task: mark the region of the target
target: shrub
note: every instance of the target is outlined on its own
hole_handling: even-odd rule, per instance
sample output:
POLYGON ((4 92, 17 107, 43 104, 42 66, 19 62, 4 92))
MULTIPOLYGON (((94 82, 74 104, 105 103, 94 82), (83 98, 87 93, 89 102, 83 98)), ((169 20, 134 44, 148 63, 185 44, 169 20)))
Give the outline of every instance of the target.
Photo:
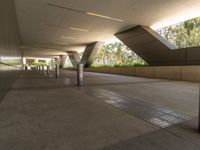
POLYGON ((117 67, 115 68, 122 67, 146 67, 149 65, 145 63, 135 63, 133 64, 117 64, 113 66, 106 65, 100 66, 91 66, 91 68, 112 68, 117 67))
POLYGON ((47 66, 47 63, 41 62, 33 62, 32 65, 33 67, 42 66, 47 66))

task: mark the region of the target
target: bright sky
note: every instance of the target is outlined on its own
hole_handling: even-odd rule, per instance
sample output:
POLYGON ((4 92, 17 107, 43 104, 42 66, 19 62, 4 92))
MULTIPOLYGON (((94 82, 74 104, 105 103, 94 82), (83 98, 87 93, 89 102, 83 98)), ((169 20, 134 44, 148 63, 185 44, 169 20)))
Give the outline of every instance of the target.
POLYGON ((105 45, 108 44, 118 42, 119 42, 121 41, 117 38, 115 37, 109 40, 105 41, 105 45))
POLYGON ((163 18, 161 21, 157 22, 150 27, 155 30, 156 30, 172 25, 177 24, 181 22, 182 22, 195 18, 200 17, 200 8, 199 10, 193 9, 193 11, 190 10, 187 14, 187 12, 180 12, 177 16, 173 16, 168 18, 163 18))

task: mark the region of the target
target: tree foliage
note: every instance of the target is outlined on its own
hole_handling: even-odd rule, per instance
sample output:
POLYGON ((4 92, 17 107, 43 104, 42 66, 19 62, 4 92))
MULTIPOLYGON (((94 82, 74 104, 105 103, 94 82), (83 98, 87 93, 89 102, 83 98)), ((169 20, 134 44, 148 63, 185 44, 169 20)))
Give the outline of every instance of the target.
POLYGON ((47 66, 47 63, 43 62, 34 62, 33 61, 32 66, 36 66, 34 67, 39 66, 47 66))
POLYGON ((176 45, 177 48, 181 48, 190 47, 199 46, 200 44, 200 17, 198 18, 192 19, 178 24, 163 28, 164 29, 159 30, 159 33, 168 40, 175 45, 176 45))
MULTIPOLYGON (((200 46, 200 17, 198 18, 192 19, 178 24, 167 27, 164 28, 158 31, 159 33, 178 48, 192 47, 196 46, 200 46)), ((96 60, 93 64, 93 66, 127 66, 137 64, 146 64, 139 56, 127 47, 127 46, 120 42, 114 42, 116 43, 111 43, 103 46, 96 58, 96 60)))
POLYGON ((121 42, 114 42, 116 43, 111 43, 103 46, 103 47, 99 52, 96 58, 96 60, 93 64, 93 66, 110 66, 125 65, 129 65, 137 63, 141 63, 144 64, 145 62, 131 50, 125 45, 121 42))

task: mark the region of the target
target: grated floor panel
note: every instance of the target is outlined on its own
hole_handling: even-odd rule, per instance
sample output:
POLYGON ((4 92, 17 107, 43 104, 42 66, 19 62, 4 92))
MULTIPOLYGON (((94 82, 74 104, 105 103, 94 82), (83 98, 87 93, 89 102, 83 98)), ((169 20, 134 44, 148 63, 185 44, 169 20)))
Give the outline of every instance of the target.
POLYGON ((81 90, 89 95, 94 97, 97 99, 101 100, 106 103, 111 105, 116 108, 135 116, 147 122, 160 128, 165 128, 174 125, 184 122, 193 118, 192 116, 189 116, 185 114, 173 111, 166 107, 161 106, 146 102, 141 100, 133 99, 128 98, 112 91, 96 88, 98 89, 90 89, 82 88, 81 90))

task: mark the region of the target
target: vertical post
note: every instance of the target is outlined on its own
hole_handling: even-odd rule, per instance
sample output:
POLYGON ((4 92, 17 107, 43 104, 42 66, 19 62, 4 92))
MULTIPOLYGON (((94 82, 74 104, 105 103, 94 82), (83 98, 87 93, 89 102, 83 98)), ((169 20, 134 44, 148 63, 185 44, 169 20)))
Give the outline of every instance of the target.
POLYGON ((44 72, 44 65, 42 65, 42 72, 44 72))
POLYGON ((83 86, 83 78, 84 68, 84 64, 78 63, 77 66, 77 86, 83 86))
POLYGON ((50 67, 51 66, 47 65, 47 74, 49 77, 50 73, 50 67))
POLYGON ((55 74, 56 78, 59 78, 60 70, 59 69, 59 65, 60 67, 59 63, 56 63, 55 72, 56 76, 55 74))
POLYGON ((42 71, 42 66, 40 66, 40 71, 42 71))

